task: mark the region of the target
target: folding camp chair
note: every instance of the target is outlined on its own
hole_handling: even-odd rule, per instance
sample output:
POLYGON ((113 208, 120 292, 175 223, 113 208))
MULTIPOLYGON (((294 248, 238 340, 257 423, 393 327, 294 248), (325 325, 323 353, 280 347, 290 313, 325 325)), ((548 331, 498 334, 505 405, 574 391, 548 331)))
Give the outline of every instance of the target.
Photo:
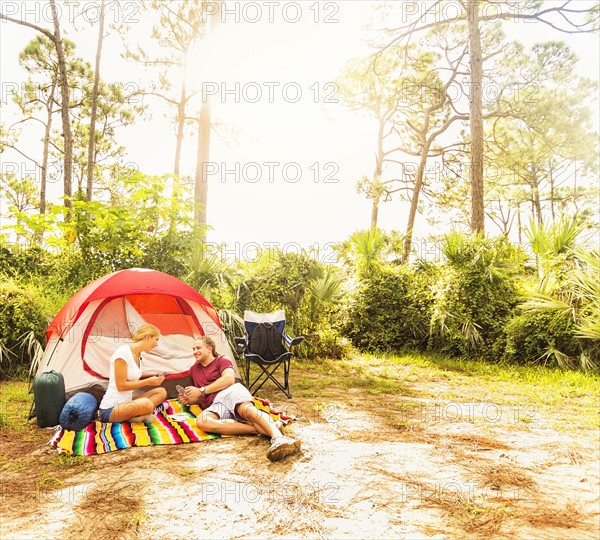
POLYGON ((289 375, 291 359, 294 354, 291 349, 303 341, 305 336, 292 338, 284 333, 285 325, 285 314, 283 310, 267 314, 244 311, 244 323, 247 335, 235 338, 238 353, 243 354, 245 377, 245 383, 249 390, 257 392, 270 379, 277 387, 285 393, 288 398, 292 398, 289 386, 289 375), (256 364, 260 370, 257 376, 251 381, 250 374, 251 364, 256 364), (283 370, 283 383, 276 378, 276 372, 281 366, 283 370))

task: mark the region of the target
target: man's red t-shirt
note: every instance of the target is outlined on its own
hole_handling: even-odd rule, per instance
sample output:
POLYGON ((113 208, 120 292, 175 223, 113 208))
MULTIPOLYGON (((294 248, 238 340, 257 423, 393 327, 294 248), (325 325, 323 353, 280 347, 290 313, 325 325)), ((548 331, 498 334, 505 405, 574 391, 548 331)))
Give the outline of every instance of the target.
MULTIPOLYGON (((206 368, 197 362, 190 367, 190 374, 192 379, 193 385, 199 388, 201 387, 205 387, 220 378, 224 370, 228 368, 235 369, 230 358, 224 355, 216 357, 206 368)), ((211 405, 215 399, 216 393, 212 393, 205 396, 201 396, 199 406, 203 409, 205 409, 211 405)))

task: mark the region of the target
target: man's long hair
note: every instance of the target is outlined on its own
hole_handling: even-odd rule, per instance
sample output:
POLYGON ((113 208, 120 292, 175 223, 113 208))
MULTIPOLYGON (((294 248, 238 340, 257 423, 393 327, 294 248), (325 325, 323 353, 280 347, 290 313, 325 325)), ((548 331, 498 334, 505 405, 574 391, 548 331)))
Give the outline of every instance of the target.
POLYGON ((212 354, 215 358, 216 357, 220 356, 216 349, 216 345, 213 339, 207 336, 203 336, 196 338, 195 342, 196 341, 199 341, 204 343, 205 344, 209 347, 210 347, 212 354))

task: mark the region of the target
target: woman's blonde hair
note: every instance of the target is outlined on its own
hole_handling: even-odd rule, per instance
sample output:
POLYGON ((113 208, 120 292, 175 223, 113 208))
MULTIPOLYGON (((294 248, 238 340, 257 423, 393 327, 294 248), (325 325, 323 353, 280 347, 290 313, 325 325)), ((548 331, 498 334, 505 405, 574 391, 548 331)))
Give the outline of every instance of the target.
POLYGON ((137 342, 144 340, 147 336, 154 337, 160 335, 160 331, 158 327, 148 323, 146 323, 141 325, 137 331, 132 336, 134 341, 137 342))

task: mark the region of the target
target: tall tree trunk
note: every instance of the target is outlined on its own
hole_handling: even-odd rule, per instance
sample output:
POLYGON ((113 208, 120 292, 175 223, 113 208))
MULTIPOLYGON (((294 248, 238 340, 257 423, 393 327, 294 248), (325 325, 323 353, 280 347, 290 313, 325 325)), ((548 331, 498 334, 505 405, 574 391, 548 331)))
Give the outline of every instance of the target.
MULTIPOLYGON (((383 146, 383 135, 385 126, 385 122, 383 122, 382 118, 379 118, 379 124, 377 144, 376 162, 373 177, 374 182, 378 184, 381 182, 381 178, 383 166, 384 153, 383 146)), ((379 185, 376 185, 377 189, 373 197, 371 217, 371 223, 370 227, 372 231, 377 228, 378 216, 378 211, 382 193, 379 193, 379 185)))
POLYGON ((413 230, 418 206, 418 202, 421 188, 423 187, 425 169, 430 146, 430 141, 422 147, 419 165, 412 194, 411 202, 406 230, 401 261, 404 264, 408 263, 412 245, 413 230))
POLYGON ((482 84, 483 80, 482 61, 481 38, 479 24, 479 0, 467 0, 467 20, 469 39, 470 72, 470 111, 471 145, 470 177, 471 187, 471 228, 473 232, 483 233, 485 229, 484 224, 484 196, 483 173, 483 124, 482 101, 482 84))
MULTIPOLYGON (((54 41, 57 53, 59 68, 61 95, 61 103, 62 123, 64 142, 64 193, 65 197, 64 204, 68 209, 72 208, 71 195, 72 197, 72 171, 73 161, 72 157, 73 147, 72 134, 69 115, 69 90, 65 57, 61 39, 58 13, 56 7, 56 0, 50 0, 51 7, 54 25, 54 41)), ((64 219, 68 221, 70 218, 70 213, 68 210, 64 219)))
MULTIPOLYGON (((202 102, 198 122, 198 135, 197 158, 195 178, 194 199, 194 220, 198 230, 199 239, 203 244, 206 240, 207 210, 208 181, 206 168, 209 161, 210 151, 211 119, 212 102, 210 94, 206 96, 203 89, 202 96, 202 102)), ((211 14, 210 31, 214 31, 221 19, 221 10, 223 6, 223 0, 217 0, 217 8, 216 13, 211 14)))
POLYGON ((178 122, 176 146, 175 160, 173 173, 175 177, 173 180, 173 189, 171 197, 171 201, 172 209, 169 229, 171 234, 176 234, 177 218, 175 208, 178 200, 181 196, 181 191, 179 188, 180 165, 185 123, 187 98, 185 81, 187 72, 188 58, 188 51, 186 50, 183 69, 183 77, 180 98, 178 105, 178 122))
POLYGON ((197 163, 195 179, 195 193, 194 220, 198 228, 199 240, 204 243, 206 239, 207 211, 207 198, 208 190, 207 165, 209 161, 210 151, 211 109, 211 95, 205 96, 203 92, 203 101, 200 112, 198 123, 198 134, 197 163))
POLYGON ((554 168, 552 163, 550 163, 550 197, 551 211, 552 221, 556 220, 555 219, 555 195, 554 168))
POLYGON ((41 173, 40 200, 40 214, 45 214, 46 210, 47 173, 49 152, 49 144, 52 122, 52 116, 53 112, 52 110, 54 103, 54 97, 56 86, 56 81, 53 80, 49 97, 49 99, 46 105, 47 113, 47 118, 43 142, 43 151, 41 173))
POLYGON ((377 227, 378 215, 379 201, 379 197, 374 197, 373 200, 371 214, 371 220, 370 229, 374 231, 377 227))
POLYGON ((573 197, 573 201, 575 208, 575 215, 579 214, 578 213, 577 194, 577 171, 578 173, 577 165, 577 161, 575 161, 574 166, 574 178, 573 197))
POLYGON ((180 163, 183 139, 184 137, 184 133, 186 110, 186 91, 185 76, 187 69, 187 52, 186 54, 186 58, 184 62, 184 75, 181 90, 180 100, 178 106, 178 126, 177 133, 176 150, 174 166, 174 176, 180 176, 180 163))
POLYGON ((522 228, 521 215, 520 208, 521 204, 519 203, 517 207, 517 211, 518 229, 518 245, 521 246, 522 244, 522 228))
POLYGON ((103 42, 104 34, 105 6, 105 0, 101 0, 100 11, 100 20, 95 65, 94 81, 92 93, 92 101, 90 119, 90 126, 88 146, 87 180, 86 191, 86 201, 92 201, 95 160, 95 141, 96 121, 99 83, 100 79, 100 65, 103 42))
POLYGON ((534 210, 534 214, 539 225, 542 225, 543 220, 542 213, 541 203, 539 189, 539 182, 537 176, 537 170, 534 164, 531 177, 532 197, 532 202, 534 210))

